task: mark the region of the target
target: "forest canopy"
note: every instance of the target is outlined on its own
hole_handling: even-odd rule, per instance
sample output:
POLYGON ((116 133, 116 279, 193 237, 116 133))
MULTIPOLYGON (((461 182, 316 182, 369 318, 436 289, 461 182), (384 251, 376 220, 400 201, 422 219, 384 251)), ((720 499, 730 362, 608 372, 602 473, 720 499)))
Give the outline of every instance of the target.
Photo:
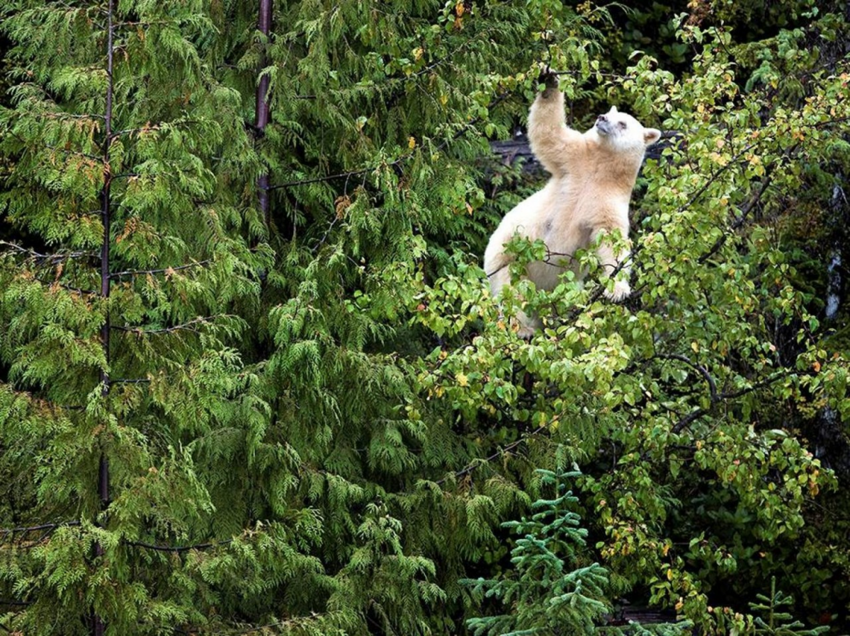
POLYGON ((837 634, 850 632, 850 418, 847 284, 850 152, 850 8, 833 0, 666 0, 605 5, 555 0, 274 1, 5 0, 0 15, 0 631, 26 635, 299 634, 837 634), (594 254, 576 254, 590 273, 582 282, 565 273, 556 289, 543 292, 521 278, 524 264, 548 258, 546 244, 515 239, 514 285, 496 303, 481 265, 484 248, 504 213, 545 184, 547 174, 499 143, 520 139, 544 69, 558 71, 570 125, 583 131, 613 105, 665 134, 642 168, 631 203, 631 297, 612 304, 594 254), (529 341, 518 336, 513 315, 538 310, 545 324, 529 341))

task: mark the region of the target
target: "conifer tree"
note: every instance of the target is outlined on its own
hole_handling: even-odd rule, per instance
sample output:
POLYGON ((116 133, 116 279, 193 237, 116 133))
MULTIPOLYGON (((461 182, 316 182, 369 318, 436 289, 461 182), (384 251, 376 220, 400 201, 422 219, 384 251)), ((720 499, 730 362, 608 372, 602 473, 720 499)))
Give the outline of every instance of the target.
POLYGON ((582 474, 578 471, 558 472, 538 469, 543 487, 554 490, 552 498, 536 500, 530 508, 535 512, 530 519, 506 522, 501 525, 519 535, 511 551, 511 567, 494 579, 462 580, 480 606, 487 599, 496 599, 506 613, 468 619, 468 625, 475 636, 488 635, 514 636, 536 634, 628 634, 636 636, 677 636, 689 633, 693 623, 685 621, 644 626, 632 621, 625 627, 611 626, 614 610, 609 573, 598 562, 588 563, 586 542, 587 530, 580 525, 581 518, 574 510, 579 500, 567 486, 582 474))
POLYGON ((759 636, 814 636, 829 632, 829 626, 821 626, 816 628, 808 629, 799 620, 793 620, 793 616, 782 608, 793 605, 793 597, 776 590, 776 579, 772 576, 770 595, 757 594, 757 602, 750 602, 750 608, 756 613, 761 615, 755 617, 753 633, 759 636))
POLYGON ((511 551, 513 567, 502 577, 496 580, 463 580, 478 598, 496 598, 511 611, 500 615, 470 619, 469 625, 474 635, 509 635, 545 633, 593 634, 598 621, 610 608, 608 601, 608 573, 597 563, 583 561, 587 531, 580 527, 580 516, 570 509, 579 501, 568 488, 567 480, 576 478, 580 473, 576 471, 557 474, 551 471, 540 471, 542 484, 554 487, 553 498, 537 500, 532 506, 534 513, 530 519, 506 522, 502 525, 520 535, 511 551))
MULTIPOLYGON (((250 182, 258 165, 242 122, 242 98, 211 74, 216 62, 216 18, 203 3, 165 4, 108 1, 78 7, 64 3, 16 2, 4 7, 4 29, 14 44, 12 107, 2 112, 2 152, 16 164, 2 196, 5 222, 17 229, 21 241, 5 243, 0 272, 0 351, 9 371, 0 399, 7 492, 15 500, 4 516, 10 559, 4 560, 2 579, 25 609, 10 618, 9 627, 33 634, 159 633, 164 627, 207 622, 212 605, 224 610, 240 596, 234 590, 264 585, 266 580, 316 572, 316 562, 287 549, 289 529, 272 524, 261 528, 230 512, 234 502, 246 498, 237 476, 269 408, 251 393, 257 377, 247 371, 237 348, 247 325, 242 315, 259 301, 258 272, 269 264, 267 249, 255 243, 263 231, 252 191, 236 184, 250 182), (269 553, 290 553, 269 563, 269 553)), ((301 541, 309 541, 311 520, 292 519, 301 541)))

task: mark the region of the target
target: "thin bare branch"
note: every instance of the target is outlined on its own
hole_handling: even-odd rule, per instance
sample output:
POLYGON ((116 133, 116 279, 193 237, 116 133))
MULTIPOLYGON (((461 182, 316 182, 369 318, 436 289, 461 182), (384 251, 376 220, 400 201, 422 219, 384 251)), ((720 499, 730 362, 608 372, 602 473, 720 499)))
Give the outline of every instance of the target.
POLYGON ((509 454, 525 442, 546 430, 547 426, 541 426, 528 434, 500 449, 491 455, 485 458, 472 461, 464 468, 450 475, 436 481, 436 485, 442 485, 450 479, 457 479, 499 458, 509 454))
POLYGON ((218 542, 213 542, 184 546, 173 546, 153 544, 142 542, 125 540, 121 543, 130 547, 134 547, 156 551, 175 553, 180 553, 195 550, 204 550, 231 544, 235 539, 229 539, 218 542))
POLYGON ((165 328, 151 329, 135 326, 122 326, 112 325, 110 329, 122 331, 139 335, 158 335, 187 330, 198 333, 198 330, 193 326, 204 324, 208 324, 219 318, 228 317, 233 317, 228 315, 215 315, 217 316, 200 317, 181 324, 165 328))
POLYGON ((26 534, 46 530, 51 530, 63 527, 71 527, 80 525, 80 520, 72 520, 63 522, 49 523, 26 527, 0 528, 0 533, 4 536, 19 534, 26 534))
POLYGON ((45 263, 51 265, 55 265, 68 260, 83 258, 88 257, 93 257, 96 253, 87 251, 64 252, 60 252, 52 254, 44 254, 32 249, 22 247, 16 243, 0 240, 0 245, 9 248, 5 253, 16 253, 24 255, 40 263, 45 263))
POLYGON ((153 269, 129 270, 111 273, 109 278, 119 278, 133 276, 139 276, 163 274, 169 274, 173 272, 179 271, 201 266, 204 266, 212 262, 212 258, 207 260, 199 261, 183 265, 165 268, 153 269))

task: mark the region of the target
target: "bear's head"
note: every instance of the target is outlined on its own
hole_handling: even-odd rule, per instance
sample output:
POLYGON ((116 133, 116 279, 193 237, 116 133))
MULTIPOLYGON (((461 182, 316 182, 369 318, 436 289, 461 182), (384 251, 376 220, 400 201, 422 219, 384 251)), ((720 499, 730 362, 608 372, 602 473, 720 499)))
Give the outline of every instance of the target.
POLYGON ((608 113, 599 116, 593 129, 602 143, 611 147, 616 151, 633 153, 640 152, 642 156, 645 149, 659 140, 661 133, 658 129, 650 128, 644 128, 633 116, 618 112, 616 107, 612 107, 608 113))

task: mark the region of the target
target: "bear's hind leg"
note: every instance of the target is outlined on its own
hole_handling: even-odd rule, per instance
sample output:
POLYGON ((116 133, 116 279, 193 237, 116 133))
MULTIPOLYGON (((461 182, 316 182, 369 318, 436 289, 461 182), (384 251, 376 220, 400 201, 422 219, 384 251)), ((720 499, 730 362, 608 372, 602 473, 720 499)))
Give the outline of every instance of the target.
MULTIPOLYGON (((511 261, 505 257, 503 262, 492 270, 486 269, 493 297, 498 299, 503 289, 510 286, 511 279, 511 275, 509 266, 511 261)), ((517 325, 517 332, 520 337, 525 339, 529 339, 533 336, 534 332, 542 326, 541 321, 534 316, 527 314, 521 310, 517 310, 514 319, 517 325)), ((485 262, 485 268, 488 263, 485 262)))
MULTIPOLYGON (((631 289, 628 281, 630 269, 627 263, 623 264, 624 260, 629 258, 629 252, 625 250, 616 251, 612 244, 613 238, 608 234, 613 230, 605 228, 594 232, 591 238, 592 244, 598 241, 597 254, 599 262, 602 269, 602 282, 606 281, 610 276, 616 276, 613 289, 604 291, 604 297, 615 302, 623 300, 630 295, 631 289)), ((612 228, 620 231, 623 237, 628 237, 628 228, 612 228)))

